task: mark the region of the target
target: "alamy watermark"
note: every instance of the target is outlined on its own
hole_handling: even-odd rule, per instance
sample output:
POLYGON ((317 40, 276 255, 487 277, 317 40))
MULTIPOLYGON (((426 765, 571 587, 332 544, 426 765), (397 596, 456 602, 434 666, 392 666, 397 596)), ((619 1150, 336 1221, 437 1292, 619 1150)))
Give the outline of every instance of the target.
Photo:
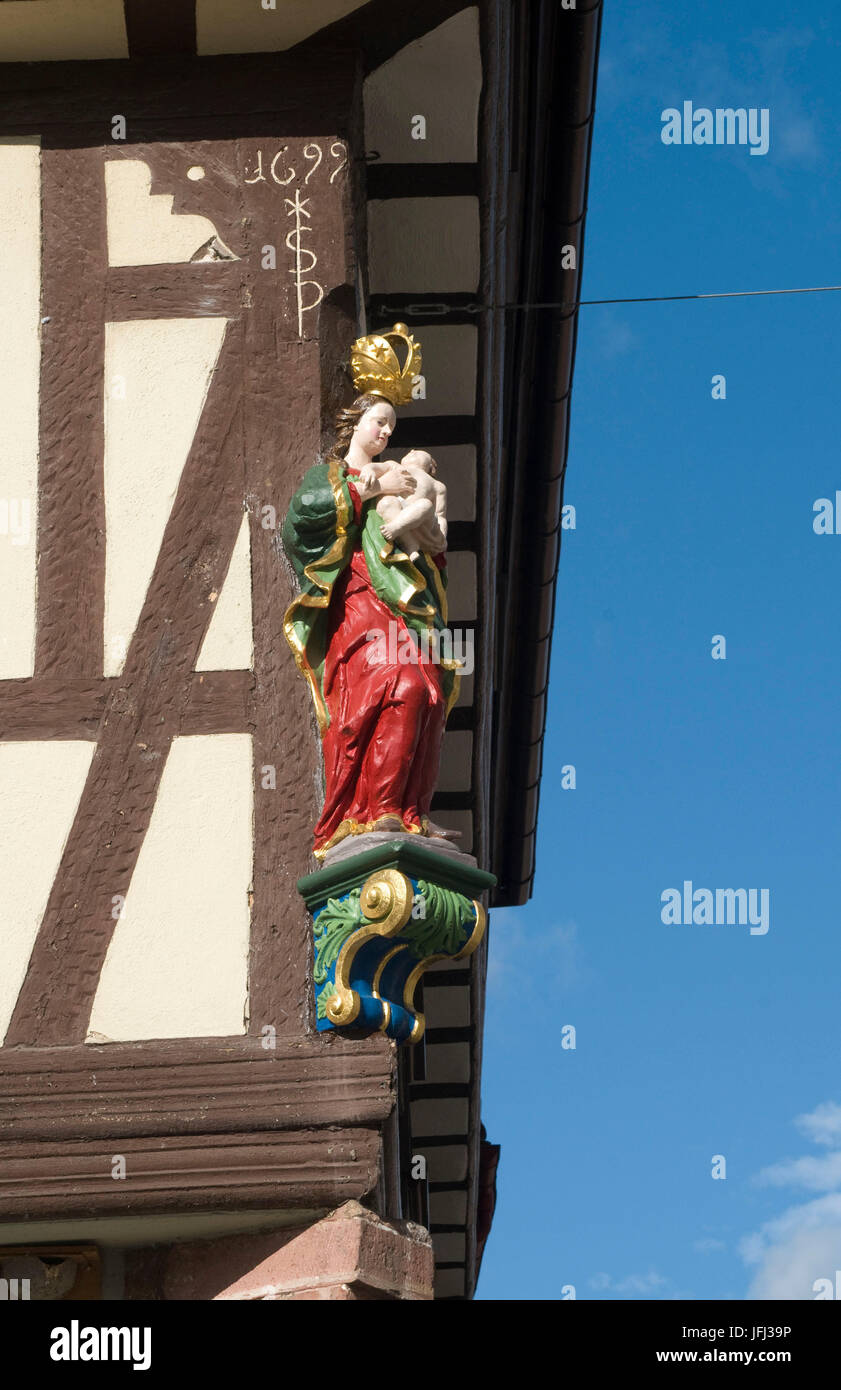
POLYGON ((751 935, 763 935, 768 932, 770 923, 770 889, 718 888, 713 890, 704 888, 693 889, 692 880, 683 882, 682 890, 670 887, 661 892, 661 921, 666 925, 749 925, 751 935))
POLYGON ((813 512, 815 513, 812 524, 814 534, 823 535, 841 534, 841 490, 836 490, 834 500, 827 498, 817 498, 813 504, 813 512))
POLYGON ((770 146, 770 108, 694 108, 692 100, 685 100, 681 108, 666 108, 661 113, 661 139, 664 144, 681 145, 750 145, 750 155, 765 155, 770 146))
POLYGON ((1 1277, 0 1282, 0 1301, 28 1301, 31 1297, 31 1280, 27 1278, 9 1278, 1 1277))
POLYGON ((841 1300, 841 1270, 835 1270, 834 1281, 827 1277, 816 1279, 812 1285, 812 1290, 815 1296, 815 1301, 832 1300, 841 1300))
POLYGON ((405 665, 427 663, 456 667, 460 675, 470 675, 474 670, 474 633, 472 629, 425 629, 419 633, 393 620, 388 623, 388 630, 370 629, 365 635, 372 648, 367 659, 371 665, 405 665))
POLYGON ((31 532, 31 511, 29 498, 10 498, 0 497, 0 537, 10 537, 12 545, 22 546, 29 543, 31 532))
POLYGON ((52 1329, 51 1338, 50 1356, 53 1361, 116 1361, 131 1362, 134 1370, 147 1370, 151 1364, 151 1326, 106 1326, 101 1327, 84 1325, 77 1319, 72 1319, 68 1326, 57 1325, 52 1329))

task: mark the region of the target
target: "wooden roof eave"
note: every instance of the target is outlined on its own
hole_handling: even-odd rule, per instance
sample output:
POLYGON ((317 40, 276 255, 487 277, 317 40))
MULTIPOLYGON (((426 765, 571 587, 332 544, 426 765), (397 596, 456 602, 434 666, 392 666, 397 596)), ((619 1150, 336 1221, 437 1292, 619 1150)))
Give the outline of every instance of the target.
MULTIPOLYGON (((518 905, 530 898, 535 870, 535 847, 557 575, 577 320, 575 308, 517 310, 505 319, 505 471, 501 479, 499 565, 501 576, 496 633, 497 673, 492 751, 490 861, 499 881, 492 906, 518 905)), ((517 303, 576 303, 580 295, 586 203, 602 5, 600 0, 586 8, 563 12, 554 0, 522 1, 518 8, 528 46, 523 83, 513 95, 521 111, 520 151, 524 163, 515 193, 520 203, 517 214, 522 233, 514 291, 517 303), (567 242, 577 247, 577 269, 562 271, 560 249, 567 242)))

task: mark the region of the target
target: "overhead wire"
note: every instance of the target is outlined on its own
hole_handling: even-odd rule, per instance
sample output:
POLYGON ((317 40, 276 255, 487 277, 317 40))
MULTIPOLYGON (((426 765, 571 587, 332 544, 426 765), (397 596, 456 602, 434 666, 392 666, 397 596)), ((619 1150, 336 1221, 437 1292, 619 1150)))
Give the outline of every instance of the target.
POLYGON ((399 307, 392 298, 378 306, 381 313, 402 312, 418 317, 441 316, 451 313, 479 314, 492 311, 516 309, 522 310, 575 309, 591 306, 669 302, 726 298, 774 296, 840 292, 841 285, 718 292, 706 292, 687 294, 616 297, 583 300, 535 302, 507 302, 489 305, 473 301, 463 304, 451 304, 442 300, 406 303, 399 307))

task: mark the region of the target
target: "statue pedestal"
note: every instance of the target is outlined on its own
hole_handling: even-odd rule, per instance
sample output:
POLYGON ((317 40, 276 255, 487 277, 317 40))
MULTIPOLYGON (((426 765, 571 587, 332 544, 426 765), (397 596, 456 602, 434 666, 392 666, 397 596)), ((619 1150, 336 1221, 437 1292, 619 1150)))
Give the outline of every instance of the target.
POLYGON ((424 1018, 414 1007, 414 991, 428 965, 443 959, 461 960, 477 949, 486 928, 486 911, 476 897, 496 883, 494 876, 477 868, 471 856, 431 848, 414 837, 394 837, 330 864, 298 881, 298 889, 313 916, 315 949, 314 976, 318 1030, 363 1034, 381 1031, 398 1041, 417 1042, 423 1034, 424 1018))
POLYGON ((398 843, 413 846, 420 846, 444 855, 450 860, 454 859, 468 866, 476 868, 477 864, 475 857, 460 850, 456 841, 435 837, 419 837, 415 834, 390 831, 370 831, 360 835, 348 836, 323 855, 322 867, 327 868, 338 862, 358 856, 370 848, 395 847, 398 843))

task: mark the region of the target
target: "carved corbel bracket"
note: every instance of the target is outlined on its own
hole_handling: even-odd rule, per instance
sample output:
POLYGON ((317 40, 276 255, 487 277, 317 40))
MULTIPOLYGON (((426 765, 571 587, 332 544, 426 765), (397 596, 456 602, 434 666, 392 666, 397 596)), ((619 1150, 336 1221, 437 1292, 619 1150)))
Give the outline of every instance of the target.
POLYGON ((418 1042, 426 1024, 414 1002, 415 990, 426 969, 437 960, 460 960, 474 953, 486 930, 486 911, 476 896, 495 884, 495 878, 471 865, 423 847, 396 841, 353 856, 300 880, 297 885, 313 916, 316 1020, 318 1030, 367 1034, 380 1031, 400 1042, 418 1042))

